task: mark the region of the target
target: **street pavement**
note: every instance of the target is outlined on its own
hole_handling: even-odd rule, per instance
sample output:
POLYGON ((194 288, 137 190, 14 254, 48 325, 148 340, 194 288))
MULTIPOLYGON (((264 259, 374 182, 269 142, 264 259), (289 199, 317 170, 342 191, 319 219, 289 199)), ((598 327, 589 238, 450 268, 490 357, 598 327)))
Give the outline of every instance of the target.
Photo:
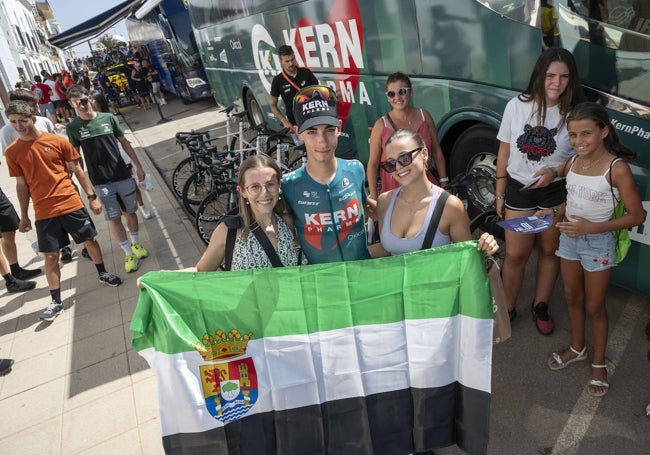
MULTIPOLYGON (((162 453, 155 378, 145 362, 131 349, 129 325, 138 294, 136 278, 151 270, 173 270, 194 266, 205 248, 169 187, 174 166, 187 155, 175 143, 174 132, 210 128, 226 119, 212 100, 186 106, 174 98, 168 105, 147 111, 131 107, 123 108, 119 117, 147 172, 154 178, 155 188, 143 196, 155 216, 149 220, 140 219, 140 237, 150 253, 137 272, 126 275, 123 268, 123 252, 112 240, 102 215, 94 217, 107 268, 124 278, 122 286, 113 289, 97 282, 93 263, 81 257, 77 246, 73 262, 62 266, 62 290, 65 312, 52 323, 39 322, 38 315, 50 300, 44 275, 37 278, 37 289, 19 295, 0 291, 0 357, 16 359, 12 371, 0 380, 0 454, 86 454, 157 455, 162 453)), ((529 313, 534 283, 534 267, 530 263, 519 301, 519 317, 513 324, 513 339, 494 347, 489 454, 650 454, 650 420, 645 417, 644 407, 650 400, 650 343, 644 332, 650 316, 650 300, 612 286, 608 294, 610 337, 607 354, 612 389, 600 400, 587 395, 585 386, 589 377, 589 362, 579 362, 559 371, 551 371, 545 364, 550 353, 569 345, 568 320, 559 279, 549 307, 556 321, 556 332, 547 338, 537 333, 529 313)), ((26 267, 43 267, 43 260, 30 249, 36 234, 16 234, 20 263, 26 267)), ((0 167, 0 185, 17 207, 15 184, 4 165, 0 167)), ((435 451, 442 455, 462 453, 455 447, 435 451)))

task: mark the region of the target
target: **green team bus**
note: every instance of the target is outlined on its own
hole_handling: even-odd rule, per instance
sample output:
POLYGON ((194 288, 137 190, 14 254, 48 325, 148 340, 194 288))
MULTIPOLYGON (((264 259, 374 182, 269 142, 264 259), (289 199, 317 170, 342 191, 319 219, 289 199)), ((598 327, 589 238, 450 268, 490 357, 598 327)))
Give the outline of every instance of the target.
MULTIPOLYGON (((343 129, 337 154, 367 161, 370 130, 376 119, 390 110, 384 92, 387 75, 398 70, 410 75, 414 86, 414 105, 427 109, 436 121, 440 141, 452 176, 472 170, 476 177, 468 193, 468 209, 474 213, 493 207, 495 166, 498 143, 496 135, 506 102, 525 88, 542 45, 539 2, 528 0, 189 0, 191 17, 204 66, 218 102, 225 105, 236 104, 247 110, 252 123, 281 127, 271 113, 269 92, 272 78, 281 71, 276 48, 287 43, 295 49, 298 65, 310 68, 322 82, 337 90, 343 129)), ((650 207, 649 169, 650 165, 650 0, 587 0, 561 0, 554 5, 558 20, 559 42, 576 56, 583 84, 590 97, 599 99, 607 106, 622 140, 640 155, 631 166, 646 210, 650 207)), ((650 281, 646 271, 650 266, 650 235, 645 224, 631 230, 632 248, 626 260, 614 272, 614 282, 622 286, 650 296, 650 281)))

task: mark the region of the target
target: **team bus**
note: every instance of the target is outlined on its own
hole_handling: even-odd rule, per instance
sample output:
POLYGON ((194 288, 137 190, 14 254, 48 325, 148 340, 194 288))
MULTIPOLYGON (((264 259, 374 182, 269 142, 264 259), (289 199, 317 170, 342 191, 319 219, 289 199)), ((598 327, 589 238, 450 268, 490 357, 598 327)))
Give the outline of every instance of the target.
POLYGON ((185 0, 163 0, 140 20, 133 17, 127 19, 126 25, 130 41, 142 47, 141 52, 146 55, 158 72, 161 79, 162 88, 166 91, 180 97, 185 104, 202 99, 213 97, 212 91, 207 79, 198 51, 187 6, 185 0))
MULTIPOLYGON (((384 93, 387 75, 398 70, 409 74, 415 87, 414 104, 430 111, 437 124, 439 138, 452 176, 471 171, 476 175, 467 196, 469 212, 483 211, 494 205, 495 162, 498 145, 496 134, 506 102, 525 88, 542 45, 538 1, 522 0, 189 0, 190 13, 200 53, 217 101, 225 105, 237 103, 247 110, 252 123, 277 125, 269 107, 271 79, 281 71, 276 48, 285 43, 294 47, 299 65, 311 68, 320 80, 337 90, 343 127, 338 154, 347 156, 351 150, 363 161, 367 162, 369 133, 374 121, 390 109, 384 93)), ((584 86, 590 97, 604 102, 623 141, 640 155, 631 166, 646 210, 650 207, 649 169, 650 165, 650 16, 650 0, 591 0, 591 6, 576 0, 555 1, 559 35, 558 41, 576 56, 584 86), (593 13, 598 3, 609 5, 609 17, 593 13)), ((630 231, 633 244, 627 259, 614 272, 615 283, 650 296, 650 280, 644 278, 650 265, 650 237, 646 223, 630 231)))

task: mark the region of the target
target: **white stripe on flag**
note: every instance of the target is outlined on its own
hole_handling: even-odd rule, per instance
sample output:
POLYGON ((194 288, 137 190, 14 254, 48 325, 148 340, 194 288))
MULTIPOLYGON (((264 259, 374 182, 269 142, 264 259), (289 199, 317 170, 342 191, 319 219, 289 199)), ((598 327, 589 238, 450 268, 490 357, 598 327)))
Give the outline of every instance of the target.
MULTIPOLYGON (((491 393, 492 321, 464 316, 456 317, 402 321, 397 323, 361 326, 311 334, 258 339, 249 342, 245 357, 253 357, 258 382, 259 398, 247 415, 277 410, 292 409, 341 399, 364 396, 414 387, 423 389, 443 386, 457 381, 470 388, 491 393)), ((220 422, 206 411, 198 366, 207 364, 195 350, 173 355, 156 352, 151 348, 139 352, 156 372, 160 401, 160 411, 164 436, 178 433, 199 432, 222 426, 220 422)))

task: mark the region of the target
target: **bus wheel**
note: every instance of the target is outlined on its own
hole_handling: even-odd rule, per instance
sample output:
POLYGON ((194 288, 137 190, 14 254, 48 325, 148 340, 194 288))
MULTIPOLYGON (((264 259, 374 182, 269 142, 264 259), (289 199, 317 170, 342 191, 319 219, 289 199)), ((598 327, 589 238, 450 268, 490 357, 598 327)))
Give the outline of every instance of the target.
POLYGON ((254 129, 260 126, 265 122, 265 117, 263 112, 260 106, 251 90, 247 90, 245 97, 245 105, 251 125, 254 129))
POLYGON ((466 194, 461 195, 467 198, 467 208, 470 218, 494 207, 495 195, 496 164, 499 142, 496 137, 496 130, 484 124, 477 124, 464 131, 456 141, 452 150, 450 167, 451 175, 454 177, 460 174, 472 173, 474 177, 472 184, 466 188, 466 194))

